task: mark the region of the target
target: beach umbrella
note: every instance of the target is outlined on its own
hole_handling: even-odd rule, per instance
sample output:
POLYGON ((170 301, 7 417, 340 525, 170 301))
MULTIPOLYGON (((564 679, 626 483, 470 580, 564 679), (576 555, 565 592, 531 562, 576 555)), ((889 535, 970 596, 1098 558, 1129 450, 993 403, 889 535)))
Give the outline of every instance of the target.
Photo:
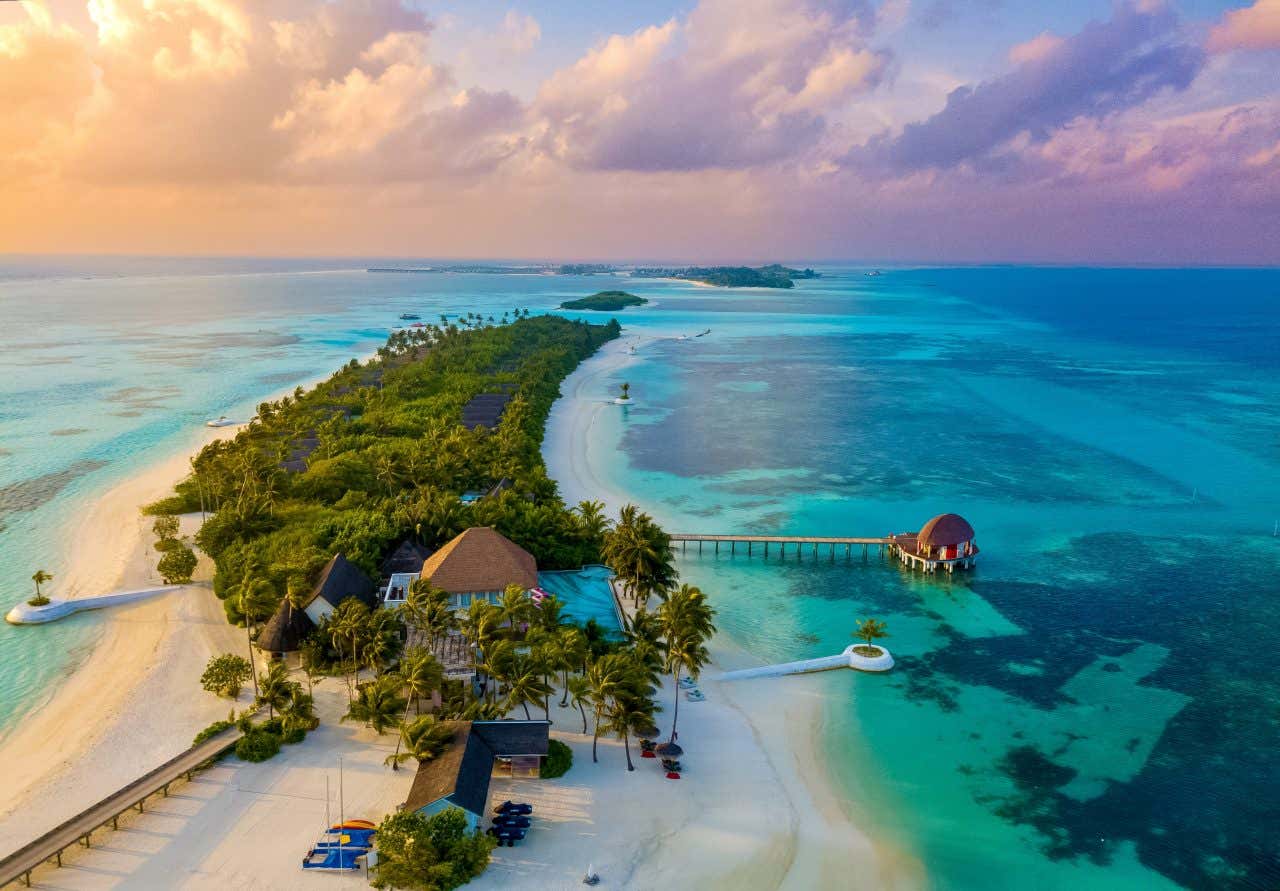
POLYGON ((666 742, 655 747, 655 750, 659 756, 675 758, 683 755, 683 750, 677 743, 671 742, 666 742))

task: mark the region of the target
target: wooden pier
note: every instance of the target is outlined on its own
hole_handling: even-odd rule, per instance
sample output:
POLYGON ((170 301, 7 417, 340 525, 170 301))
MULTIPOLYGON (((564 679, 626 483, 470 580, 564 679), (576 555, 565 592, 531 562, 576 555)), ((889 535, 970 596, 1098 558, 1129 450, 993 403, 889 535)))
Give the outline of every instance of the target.
POLYGON ((867 559, 874 545, 878 556, 885 555, 894 542, 894 536, 874 537, 778 536, 774 535, 724 535, 702 534, 671 534, 673 546, 678 543, 683 551, 687 551, 690 544, 696 544, 700 554, 708 544, 713 546, 716 554, 724 545, 731 554, 736 553, 739 546, 743 546, 747 555, 752 556, 758 548, 764 557, 769 557, 770 547, 774 546, 779 557, 786 558, 788 546, 792 546, 798 560, 803 554, 806 546, 810 547, 812 555, 817 556, 825 549, 832 560, 842 548, 847 559, 853 557, 855 547, 861 547, 861 557, 867 559))
POLYGON ((141 813, 148 798, 158 793, 167 796, 171 785, 185 778, 189 780, 195 772, 233 747, 242 736, 241 730, 234 726, 182 753, 56 827, 0 861, 0 888, 18 880, 30 887, 32 871, 51 860, 61 867, 63 851, 76 845, 91 846, 93 833, 107 826, 116 829, 119 816, 136 807, 141 813))

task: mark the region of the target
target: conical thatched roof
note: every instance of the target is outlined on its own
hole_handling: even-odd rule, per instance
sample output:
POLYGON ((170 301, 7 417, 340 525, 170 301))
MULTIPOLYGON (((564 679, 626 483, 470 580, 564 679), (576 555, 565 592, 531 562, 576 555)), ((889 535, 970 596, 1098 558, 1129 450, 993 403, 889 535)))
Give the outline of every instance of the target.
POLYGON ((450 593, 501 591, 508 585, 517 584, 527 589, 534 587, 538 584, 536 561, 530 554, 490 527, 471 527, 442 547, 424 563, 421 575, 434 585, 450 593))
POLYGON ((359 567, 347 560, 343 554, 337 553, 323 569, 311 594, 306 602, 308 606, 320 597, 335 608, 345 599, 354 596, 363 601, 371 607, 379 606, 379 599, 375 591, 376 585, 359 567))
POLYGON ((260 632, 255 643, 260 650, 269 653, 284 653, 297 651, 301 643, 314 629, 315 625, 302 609, 294 609, 287 596, 260 632))

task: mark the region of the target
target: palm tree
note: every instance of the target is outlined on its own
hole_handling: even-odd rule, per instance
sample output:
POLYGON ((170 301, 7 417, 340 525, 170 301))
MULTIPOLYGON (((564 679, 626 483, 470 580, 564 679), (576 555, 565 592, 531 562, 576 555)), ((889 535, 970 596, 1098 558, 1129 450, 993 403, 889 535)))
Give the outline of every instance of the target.
POLYGON ((587 714, 584 706, 592 702, 592 689, 591 684, 587 677, 582 675, 575 675, 567 679, 566 686, 566 695, 571 706, 579 709, 583 723, 583 734, 587 734, 588 728, 587 714))
POLYGON ((421 715, 416 718, 414 722, 401 725, 396 754, 387 757, 384 762, 395 769, 411 757, 420 764, 435 758, 443 752, 453 740, 454 732, 450 727, 440 722, 432 715, 421 715))
POLYGON ((627 664, 619 654, 608 654, 592 662, 584 675, 589 689, 588 699, 592 706, 594 717, 593 747, 592 752, 593 762, 598 762, 597 747, 601 721, 613 698, 625 685, 627 678, 627 664))
POLYGON ((885 622, 871 618, 859 620, 852 635, 856 639, 863 640, 866 646, 873 647, 875 640, 889 637, 885 622))
POLYGON ((504 591, 498 608, 500 612, 501 620, 509 624, 514 629, 528 620, 532 606, 532 602, 524 588, 517 584, 510 584, 504 591))
POLYGON ((400 679, 392 674, 359 685, 357 697, 351 702, 348 711, 341 719, 344 723, 349 720, 358 720, 381 735, 389 728, 396 725, 406 702, 400 695, 400 679))
POLYGON ((47 602, 47 598, 44 597, 41 590, 41 585, 53 579, 53 575, 42 569, 38 569, 32 576, 32 580, 35 584, 36 592, 35 601, 42 605, 47 602))
POLYGON ((541 668, 532 657, 517 654, 512 659, 507 681, 507 699, 509 707, 522 706, 527 720, 532 719, 527 705, 531 702, 537 704, 546 702, 553 691, 542 675, 541 668))
POLYGON ((696 678, 709 659, 706 643, 716 630, 713 620, 715 612, 699 588, 685 584, 668 596, 658 609, 658 623, 665 639, 665 666, 672 675, 675 693, 671 739, 675 742, 679 700, 679 678, 682 672, 696 678))
POLYGON ((633 695, 629 694, 616 696, 608 712, 608 729, 623 740, 628 771, 634 771, 634 765, 630 756, 629 743, 630 735, 642 733, 653 725, 653 720, 656 707, 652 700, 642 695, 633 695))
POLYGON ((351 676, 347 680, 349 702, 354 699, 354 684, 358 676, 359 666, 358 654, 360 645, 367 633, 370 613, 368 606, 357 598, 351 597, 342 601, 330 616, 329 630, 333 638, 335 648, 341 653, 343 644, 347 646, 351 656, 351 676))
POLYGON ((632 594, 637 606, 642 609, 651 594, 663 593, 674 586, 677 576, 669 536, 658 527, 651 518, 629 503, 622 508, 618 523, 606 536, 601 553, 602 558, 632 594))
MULTIPOLYGON (((239 584, 230 592, 244 621, 250 666, 255 666, 252 633, 254 622, 268 611, 272 607, 273 589, 261 566, 254 562, 246 568, 239 584)), ((258 695, 258 686, 256 669, 252 672, 255 700, 258 695)))
MULTIPOLYGON (((400 662, 397 674, 400 678, 407 698, 413 706, 416 713, 420 714, 419 700, 440 688, 444 677, 444 669, 431 652, 424 647, 414 647, 406 650, 400 662)), ((406 707, 405 721, 409 710, 406 707)))
POLYGON ((558 631, 553 651, 563 674, 564 693, 559 706, 564 707, 568 705, 570 672, 583 665, 588 653, 587 641, 581 630, 574 626, 565 626, 558 631))
POLYGON ((629 399, 629 383, 625 382, 621 384, 621 399, 625 401, 629 399))
POLYGON ((269 711, 269 719, 275 717, 276 710, 283 710, 287 708, 294 694, 294 688, 301 686, 290 680, 288 670, 283 662, 276 661, 271 663, 267 671, 262 674, 258 684, 254 704, 259 707, 266 705, 269 711))
POLYGON ((314 729, 319 723, 314 711, 314 700, 311 694, 303 692, 300 684, 294 683, 288 703, 281 710, 282 729, 287 733, 296 729, 307 731, 314 729))

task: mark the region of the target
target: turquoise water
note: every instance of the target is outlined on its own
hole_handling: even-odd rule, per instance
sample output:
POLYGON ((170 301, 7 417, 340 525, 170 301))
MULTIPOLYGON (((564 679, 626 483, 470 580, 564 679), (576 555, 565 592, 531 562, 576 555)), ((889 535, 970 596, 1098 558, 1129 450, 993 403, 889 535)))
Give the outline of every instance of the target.
POLYGON ((615 632, 621 631, 608 582, 611 572, 604 566, 590 566, 578 571, 555 571, 539 573, 539 582, 541 587, 565 602, 564 616, 581 624, 593 619, 604 629, 615 632))
MULTIPOLYGON (((368 274, 362 260, 307 261, 0 257, 0 365, 0 614, 32 594, 30 575, 39 567, 54 573, 48 592, 56 596, 75 542, 70 539, 78 512, 130 474, 161 459, 191 451, 205 420, 222 414, 245 420, 262 400, 324 376, 352 357, 367 355, 380 345, 402 312, 415 311, 431 322, 441 313, 476 312, 497 316, 518 306, 539 310, 599 289, 614 279, 533 276, 368 274)), ((56 680, 86 655, 101 627, 101 616, 86 614, 40 629, 0 625, 0 735, 55 689, 56 680)))
MULTIPOLYGON (((827 655, 845 647, 854 619, 871 614, 887 621, 899 667, 889 676, 838 675, 825 684, 829 762, 850 809, 921 856, 936 888, 1279 888, 1280 777, 1280 541, 1272 534, 1280 509, 1280 272, 1227 270, 1137 271, 1000 268, 890 270, 876 279, 842 268, 788 292, 710 290, 679 283, 596 277, 367 275, 357 262, 3 260, 0 261, 5 373, 0 376, 0 609, 27 595, 31 571, 64 565, 73 512, 138 467, 183 449, 207 416, 248 414, 263 397, 319 376, 376 346, 400 312, 548 310, 566 298, 621 286, 655 301, 619 316, 638 346, 634 363, 598 384, 601 400, 626 379, 638 404, 605 412, 593 430, 596 476, 631 496, 674 531, 744 530, 868 534, 915 528, 940 510, 958 510, 975 525, 984 554, 973 575, 927 580, 882 562, 686 554, 680 570, 717 602, 721 630, 761 662, 827 655)), ((41 629, 0 628, 0 727, 37 701, 92 640, 100 619, 90 615, 41 629)))
POLYGON ((977 572, 953 578, 923 578, 878 560, 748 556, 690 552, 680 559, 683 576, 703 586, 720 608, 719 627, 761 662, 838 653, 857 617, 886 620, 899 668, 889 677, 849 676, 826 683, 830 763, 852 809, 870 826, 919 854, 937 888, 1279 888, 1280 680, 1278 587, 1280 487, 1280 272, 1233 270, 1147 271, 988 268, 896 270, 875 278, 839 269, 788 294, 667 289, 657 305, 626 315, 638 360, 598 383, 601 399, 626 379, 638 404, 602 415, 593 475, 641 502, 673 531, 878 535, 917 528, 937 512, 957 510, 974 523, 983 552, 977 572), (710 329, 703 339, 658 338, 710 329))

